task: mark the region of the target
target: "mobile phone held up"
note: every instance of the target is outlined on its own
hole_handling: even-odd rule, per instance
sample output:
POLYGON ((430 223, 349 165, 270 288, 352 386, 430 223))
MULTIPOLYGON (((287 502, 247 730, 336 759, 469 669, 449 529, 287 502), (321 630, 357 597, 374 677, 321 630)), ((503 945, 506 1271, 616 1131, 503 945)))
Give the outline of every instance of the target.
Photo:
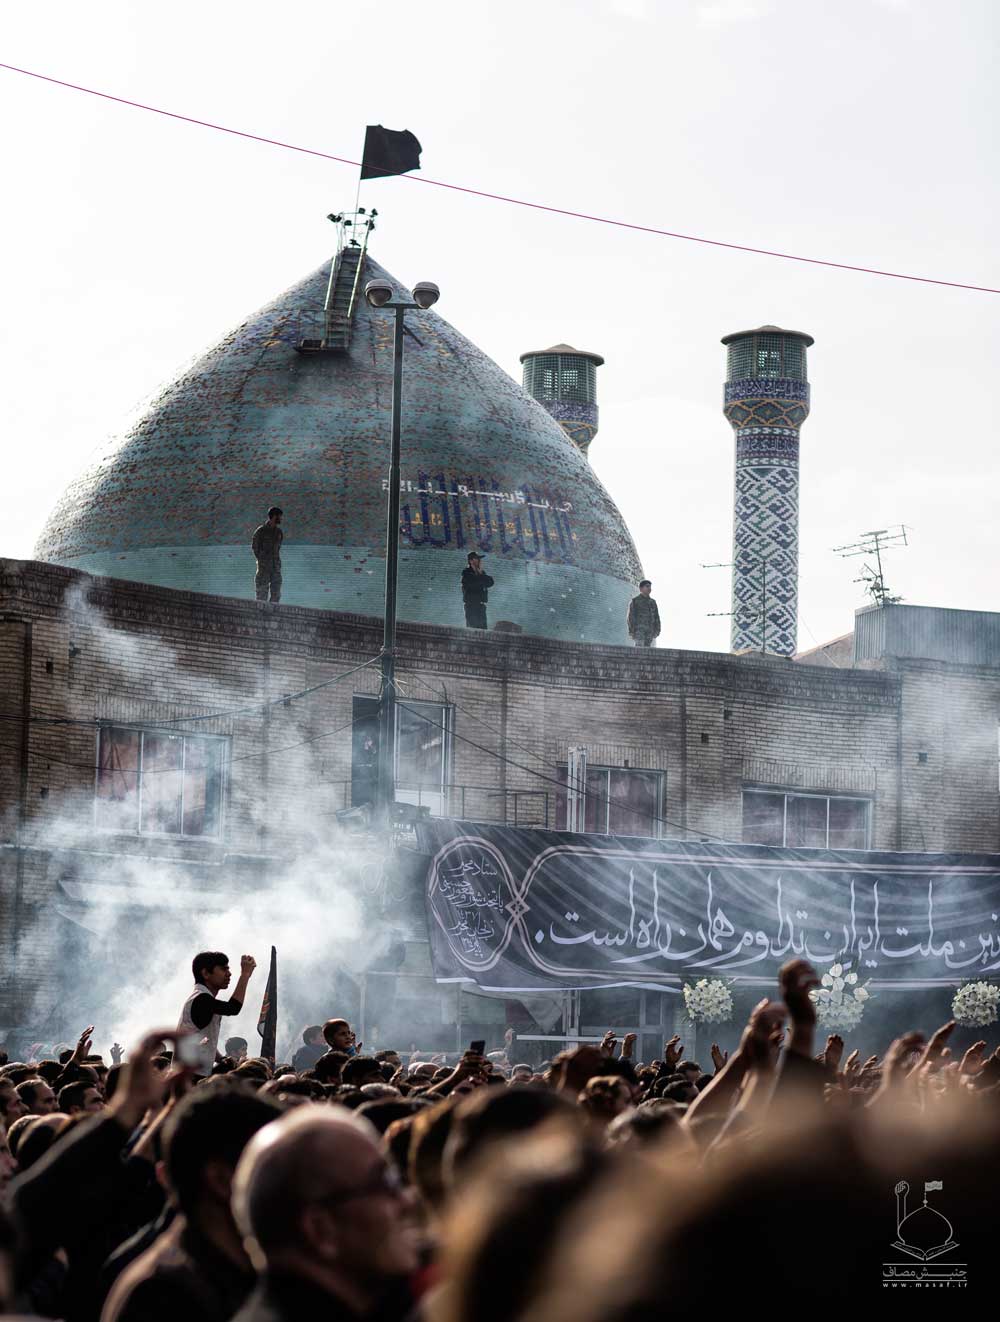
POLYGON ((485 1055, 486 1042, 483 1038, 482 1040, 474 1040, 470 1042, 469 1047, 470 1052, 481 1056, 485 1055))

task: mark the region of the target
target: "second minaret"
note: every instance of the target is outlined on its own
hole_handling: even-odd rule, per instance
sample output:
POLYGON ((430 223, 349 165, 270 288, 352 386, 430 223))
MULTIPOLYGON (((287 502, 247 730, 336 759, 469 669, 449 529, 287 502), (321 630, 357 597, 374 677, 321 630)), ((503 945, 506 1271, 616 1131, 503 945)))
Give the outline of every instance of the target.
POLYGON ((751 650, 789 656, 796 652, 798 574, 799 430, 809 412, 810 399, 805 350, 815 342, 810 335, 769 325, 725 336, 722 341, 728 351, 723 411, 734 429, 736 444, 735 471, 731 643, 734 653, 751 650))

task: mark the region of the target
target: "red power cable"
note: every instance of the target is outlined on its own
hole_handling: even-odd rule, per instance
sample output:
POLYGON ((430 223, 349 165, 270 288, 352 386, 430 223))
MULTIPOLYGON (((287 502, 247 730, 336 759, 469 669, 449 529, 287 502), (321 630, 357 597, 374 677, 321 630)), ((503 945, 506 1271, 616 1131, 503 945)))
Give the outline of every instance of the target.
MULTIPOLYGON (((397 176, 414 182, 554 214, 651 234, 742 252, 884 277, 994 294, 1000 293, 1000 289, 996 288, 884 270, 754 247, 576 211, 415 175, 397 176)), ((0 68, 118 103, 243 138, 351 166, 360 167, 359 161, 251 133, 135 101, 1 62, 0 68)))

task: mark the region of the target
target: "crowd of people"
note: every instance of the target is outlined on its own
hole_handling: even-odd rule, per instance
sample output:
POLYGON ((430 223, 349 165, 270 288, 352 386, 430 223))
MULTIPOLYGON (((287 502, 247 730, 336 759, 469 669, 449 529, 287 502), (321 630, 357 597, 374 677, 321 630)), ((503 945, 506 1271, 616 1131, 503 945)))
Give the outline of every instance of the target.
MULTIPOLYGON (((899 1282, 893 1261, 936 1262, 960 1245, 962 1269, 948 1278, 952 1285, 986 1284, 1000 1159, 1000 1054, 981 1042, 953 1059, 950 1022, 928 1037, 911 1031, 865 1062, 836 1033, 817 1040, 813 968, 797 959, 782 968, 776 998, 758 1002, 731 1054, 714 1047, 706 1070, 672 1037, 658 1061, 639 1061, 632 1034, 563 1051, 538 1071, 505 1052, 467 1051, 455 1065, 386 1049, 367 1056, 342 1017, 309 1027, 290 1063, 249 1057, 245 1039, 225 1038, 205 1069, 204 1003, 187 1002, 180 1030, 154 1029, 125 1055, 116 1042, 107 1059, 92 1052, 92 1027, 59 1059, 2 1061, 0 1073, 0 1311, 83 1322, 279 1322, 329 1318, 441 1322, 612 1322, 749 1304, 774 1285, 781 1297, 832 1311, 899 1282), (923 1219, 899 1221, 900 1191, 912 1186, 923 1193, 923 1219)), ((227 980, 203 963, 195 986, 214 994, 227 980)))

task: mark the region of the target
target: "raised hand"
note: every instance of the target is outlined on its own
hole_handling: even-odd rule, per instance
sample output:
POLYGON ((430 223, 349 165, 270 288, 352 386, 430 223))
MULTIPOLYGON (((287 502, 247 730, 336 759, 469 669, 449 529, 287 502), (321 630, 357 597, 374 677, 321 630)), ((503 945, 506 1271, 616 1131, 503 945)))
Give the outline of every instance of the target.
POLYGON ((620 1055, 622 1059, 632 1059, 634 1045, 637 1039, 637 1034, 634 1032, 627 1032, 623 1039, 620 1055))
MULTIPOLYGON (((905 1083, 911 1067, 911 1059, 915 1051, 919 1051, 924 1044, 924 1037, 921 1032, 911 1031, 894 1040, 886 1053, 882 1067, 882 1074, 879 1087, 866 1105, 873 1106, 885 1100, 905 1083)), ((862 1076, 867 1070, 872 1061, 868 1060, 861 1072, 862 1076)))
POLYGON ((793 1022, 798 1025, 814 1025, 816 1021, 816 1009, 813 1001, 808 994, 810 990, 818 988, 820 983, 815 970, 806 960, 796 959, 784 964, 779 973, 779 982, 783 998, 793 1022))
POLYGON ((809 1058, 813 1053, 813 1042, 816 1019, 816 1007, 808 992, 820 986, 815 970, 806 960, 796 959, 785 964, 778 974, 783 999, 788 1009, 791 1020, 791 1029, 786 1050, 809 1058))
POLYGON ((75 1063, 80 1063, 90 1053, 90 1049, 92 1045, 92 1036, 95 1030, 95 1026, 91 1025, 84 1029, 79 1038, 73 1053, 72 1060, 75 1063))
POLYGON ((571 1050, 562 1052, 553 1063, 552 1078, 553 1085, 558 1090, 567 1092, 574 1098, 585 1086, 589 1079, 605 1072, 607 1056, 597 1047, 590 1044, 585 1044, 571 1050))
POLYGON ((973 1076, 979 1074, 985 1067, 984 1055, 986 1048, 986 1041, 978 1041, 967 1050, 962 1059, 959 1071, 962 1076, 973 1076))
POLYGON ((839 1034, 828 1035, 825 1049, 823 1053, 823 1063, 834 1073, 838 1070, 844 1049, 844 1040, 839 1034))
POLYGON ((132 1051, 121 1082, 108 1109, 127 1128, 134 1129, 149 1109, 161 1104, 168 1081, 166 1073, 159 1071, 152 1061, 161 1051, 165 1040, 171 1040, 176 1036, 172 1030, 156 1030, 147 1034, 132 1051))
POLYGON ((916 1062, 915 1069, 930 1073, 937 1071, 950 1056, 950 1050, 946 1045, 956 1026, 956 1021, 950 1020, 939 1028, 933 1035, 916 1062))
POLYGON ((739 1051, 747 1060, 748 1065, 753 1068, 767 1068, 773 1061, 776 1054, 775 1048, 780 1042, 786 1011, 784 1004, 763 998, 754 1008, 741 1037, 739 1051))
POLYGON ((485 1077, 484 1062, 483 1058, 477 1053, 465 1051, 449 1075, 432 1086, 428 1091, 428 1095, 446 1095, 453 1091, 457 1086, 471 1080, 477 1080, 485 1077))
POLYGON ((712 1043, 710 1050, 712 1061, 716 1072, 720 1071, 726 1063, 729 1057, 729 1053, 721 1051, 717 1043, 712 1043))
POLYGON ((599 1051, 606 1057, 612 1056, 617 1040, 614 1030, 609 1029, 605 1034, 600 1044, 599 1051))
POLYGON ((683 1048, 683 1043, 679 1040, 679 1035, 675 1034, 664 1045, 663 1059, 667 1066, 673 1070, 682 1058, 683 1048))
POLYGON ((120 1044, 116 1042, 110 1046, 110 1053, 113 1065, 120 1065, 124 1055, 124 1050, 120 1044))

